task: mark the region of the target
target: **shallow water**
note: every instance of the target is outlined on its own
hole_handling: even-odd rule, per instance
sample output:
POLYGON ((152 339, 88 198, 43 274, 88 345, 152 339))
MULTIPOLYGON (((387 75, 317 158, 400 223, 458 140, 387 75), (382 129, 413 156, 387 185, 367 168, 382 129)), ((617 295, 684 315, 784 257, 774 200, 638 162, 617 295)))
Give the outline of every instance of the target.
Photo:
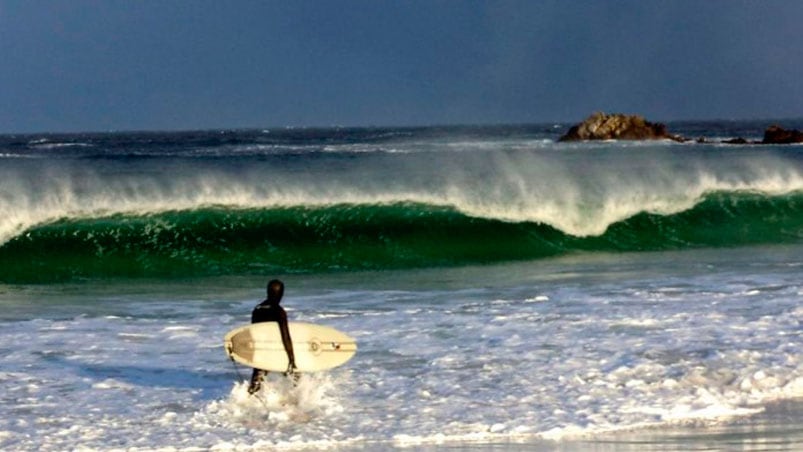
POLYGON ((455 448, 533 447, 608 450, 637 446, 645 450, 703 449, 712 444, 736 445, 752 450, 793 450, 803 445, 797 429, 803 393, 801 277, 803 247, 769 246, 733 250, 614 254, 583 254, 535 262, 441 269, 287 276, 285 304, 291 319, 331 325, 356 337, 361 350, 347 365, 324 373, 304 376, 297 388, 275 375, 259 398, 249 398, 241 381, 249 372, 228 362, 222 348, 223 333, 247 321, 251 307, 262 298, 262 281, 236 277, 202 281, 162 282, 127 281, 40 286, 3 286, 2 371, 4 394, 0 404, 0 445, 7 450, 207 448, 455 448))

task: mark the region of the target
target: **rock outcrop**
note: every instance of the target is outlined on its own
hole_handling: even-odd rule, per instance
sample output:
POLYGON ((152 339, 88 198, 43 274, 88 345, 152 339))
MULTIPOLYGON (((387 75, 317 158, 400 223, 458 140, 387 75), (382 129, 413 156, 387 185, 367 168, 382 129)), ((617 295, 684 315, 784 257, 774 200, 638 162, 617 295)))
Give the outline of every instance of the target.
POLYGON ((752 143, 741 137, 736 137, 738 138, 729 139, 721 141, 722 144, 752 144, 752 143))
POLYGON ((647 122, 641 115, 607 114, 599 112, 593 114, 583 122, 574 126, 564 135, 558 141, 605 140, 652 140, 669 139, 679 141, 686 141, 681 137, 669 134, 664 124, 647 122))
MULTIPOLYGON (((596 112, 580 123, 570 128, 568 132, 558 139, 562 141, 607 140, 660 140, 667 139, 682 142, 690 140, 678 135, 670 134, 664 124, 646 121, 643 117, 638 115, 608 114, 596 112)), ((736 145, 749 144, 757 145, 766 144, 782 144, 803 143, 803 132, 796 129, 788 130, 776 125, 772 125, 765 130, 763 141, 749 141, 741 137, 718 141, 719 143, 736 145)), ((706 138, 702 137, 696 140, 697 143, 710 143, 706 138)))
POLYGON ((761 144, 780 144, 803 143, 803 133, 796 129, 788 130, 782 128, 776 125, 772 125, 765 130, 764 137, 761 144))

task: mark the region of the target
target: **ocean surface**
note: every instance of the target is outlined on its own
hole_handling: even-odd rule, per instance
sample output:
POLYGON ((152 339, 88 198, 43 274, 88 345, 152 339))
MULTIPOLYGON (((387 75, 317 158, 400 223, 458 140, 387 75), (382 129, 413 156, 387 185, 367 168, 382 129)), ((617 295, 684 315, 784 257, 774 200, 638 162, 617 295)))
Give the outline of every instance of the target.
MULTIPOLYGON (((569 124, 466 127, 288 129, 9 135, 0 138, 0 450, 385 450, 389 449, 566 450, 802 450, 803 436, 803 145, 722 145, 714 141, 739 136, 758 140, 771 121, 670 122, 671 132, 711 142, 555 142, 569 124), (359 352, 346 366, 302 377, 297 386, 274 374, 258 397, 249 397, 243 381, 251 371, 228 360, 221 345, 224 333, 249 321, 252 307, 264 298, 266 282, 275 277, 286 282, 284 305, 291 319, 333 326, 358 339, 359 352)), ((803 130, 803 120, 790 120, 780 125, 803 130)))

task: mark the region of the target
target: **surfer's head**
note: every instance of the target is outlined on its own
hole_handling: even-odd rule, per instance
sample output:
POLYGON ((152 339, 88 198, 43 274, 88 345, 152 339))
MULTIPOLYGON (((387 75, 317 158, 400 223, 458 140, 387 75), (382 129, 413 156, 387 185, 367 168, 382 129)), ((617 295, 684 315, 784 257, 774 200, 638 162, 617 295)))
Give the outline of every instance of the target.
POLYGON ((279 280, 274 279, 269 282, 267 286, 267 293, 268 301, 272 303, 278 304, 283 296, 284 288, 284 284, 279 280))

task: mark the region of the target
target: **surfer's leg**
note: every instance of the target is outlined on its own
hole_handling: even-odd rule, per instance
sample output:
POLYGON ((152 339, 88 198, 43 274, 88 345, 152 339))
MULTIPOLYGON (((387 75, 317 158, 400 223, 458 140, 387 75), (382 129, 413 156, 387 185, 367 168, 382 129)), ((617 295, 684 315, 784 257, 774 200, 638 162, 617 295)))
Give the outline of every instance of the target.
POLYGON ((286 377, 290 377, 292 380, 294 386, 297 386, 300 378, 301 377, 301 373, 297 372, 285 372, 284 375, 286 377))
POLYGON ((248 390, 249 394, 253 394, 260 390, 262 381, 265 375, 267 375, 267 371, 261 370, 263 369, 258 369, 254 368, 252 373, 252 377, 249 386, 248 390))

